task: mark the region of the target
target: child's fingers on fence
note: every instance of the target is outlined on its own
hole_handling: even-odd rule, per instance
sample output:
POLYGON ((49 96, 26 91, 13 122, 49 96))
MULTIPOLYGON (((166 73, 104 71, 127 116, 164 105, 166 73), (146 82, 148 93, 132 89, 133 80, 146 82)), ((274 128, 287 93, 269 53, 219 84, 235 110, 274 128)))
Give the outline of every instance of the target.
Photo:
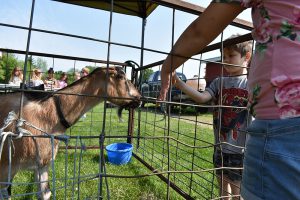
POLYGON ((170 77, 169 75, 171 74, 163 74, 162 72, 161 81, 161 85, 160 94, 158 98, 159 101, 164 101, 166 99, 166 95, 168 91, 170 82, 171 80, 170 81, 170 77))
POLYGON ((177 73, 173 73, 172 78, 172 85, 175 86, 176 86, 176 83, 178 83, 179 77, 175 74, 177 73))

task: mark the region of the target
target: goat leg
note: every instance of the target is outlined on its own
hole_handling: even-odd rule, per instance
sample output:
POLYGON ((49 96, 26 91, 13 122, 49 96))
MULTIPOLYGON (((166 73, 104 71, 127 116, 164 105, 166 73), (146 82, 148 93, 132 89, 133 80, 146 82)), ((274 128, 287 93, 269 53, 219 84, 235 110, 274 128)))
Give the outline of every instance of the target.
POLYGON ((4 182, 2 183, 4 184, 0 184, 0 200, 4 199, 6 200, 10 200, 11 195, 11 191, 12 181, 15 174, 14 170, 12 170, 11 178, 9 182, 7 179, 8 169, 7 167, 2 167, 1 165, 0 170, 0 182, 4 182), (3 183, 5 182, 7 182, 7 183, 3 183))
POLYGON ((10 200, 11 198, 10 199, 11 193, 9 187, 10 189, 10 186, 6 188, 1 188, 0 191, 0 200, 10 200))
POLYGON ((38 184, 38 191, 39 191, 38 195, 38 199, 45 200, 49 200, 51 195, 51 193, 48 181, 49 180, 48 173, 48 166, 45 166, 40 168, 36 170, 35 171, 35 180, 38 184))
MULTIPOLYGON (((12 187, 11 183, 8 188, 7 187, 7 191, 10 198, 11 195, 11 191, 12 187)), ((12 183, 12 180, 11 181, 12 183)))

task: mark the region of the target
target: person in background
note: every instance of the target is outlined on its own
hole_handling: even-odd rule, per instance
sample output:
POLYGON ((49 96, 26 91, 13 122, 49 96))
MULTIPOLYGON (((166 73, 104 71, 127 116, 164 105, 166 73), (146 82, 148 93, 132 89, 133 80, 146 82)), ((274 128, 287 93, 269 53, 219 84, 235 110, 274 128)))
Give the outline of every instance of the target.
POLYGON ((22 71, 20 67, 15 67, 12 72, 11 75, 9 82, 9 85, 16 86, 20 86, 21 82, 22 84, 23 79, 23 75, 22 71))
POLYGON ((81 73, 81 77, 83 77, 88 75, 90 70, 88 69, 90 68, 85 67, 83 69, 82 67, 81 73))
POLYGON ((255 52, 252 59, 248 79, 249 102, 248 107, 255 119, 247 129, 248 138, 245 149, 244 166, 241 188, 241 195, 243 199, 250 200, 299 199, 300 171, 300 154, 298 148, 300 140, 300 55, 300 1, 292 0, 214 0, 206 9, 181 35, 171 50, 172 54, 168 55, 162 66, 162 82, 159 100, 164 100, 169 89, 171 74, 189 58, 201 51, 211 42, 244 10, 248 8, 252 9, 253 28, 252 33, 253 38, 256 42, 255 52))
MULTIPOLYGON (((238 44, 232 45, 224 48, 223 53, 224 63, 227 63, 231 65, 224 65, 224 68, 230 76, 224 76, 214 79, 210 85, 202 93, 196 88, 184 82, 174 75, 174 85, 195 101, 201 104, 213 101, 215 105, 221 105, 226 106, 221 108, 217 107, 214 109, 213 116, 213 124, 215 140, 215 144, 213 160, 215 168, 227 167, 236 168, 243 168, 243 148, 245 145, 246 138, 245 133, 239 130, 245 130, 251 119, 246 108, 248 102, 247 79, 247 67, 251 57, 252 46, 252 42, 244 42, 238 44)), ((225 169, 223 170, 216 170, 217 177, 219 185, 219 192, 223 199, 230 199, 230 197, 226 198, 224 197, 227 196, 234 195, 233 199, 239 199, 240 191, 240 185, 242 177, 242 169, 237 170, 225 169)), ((239 36, 237 35, 232 35, 230 39, 239 36)))
POLYGON ((68 78, 66 73, 64 71, 61 75, 60 79, 58 81, 58 86, 59 88, 63 88, 67 86, 68 85, 67 82, 68 78))
POLYGON ((43 82, 42 77, 42 73, 40 69, 36 68, 37 69, 34 69, 32 73, 31 84, 30 86, 35 87, 39 86, 45 83, 43 82))
POLYGON ((49 68, 48 72, 47 72, 48 74, 44 81, 45 86, 49 88, 53 89, 58 87, 58 83, 54 76, 54 72, 53 68, 49 68))

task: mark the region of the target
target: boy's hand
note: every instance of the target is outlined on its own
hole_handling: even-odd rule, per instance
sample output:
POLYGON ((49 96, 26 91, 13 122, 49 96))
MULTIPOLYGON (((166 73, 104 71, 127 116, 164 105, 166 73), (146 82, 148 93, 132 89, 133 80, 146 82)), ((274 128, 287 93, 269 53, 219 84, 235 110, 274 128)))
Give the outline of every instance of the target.
POLYGON ((172 77, 172 85, 176 87, 178 87, 176 85, 180 80, 180 79, 176 74, 175 72, 172 77))
MULTIPOLYGON (((160 94, 158 98, 159 101, 163 101, 166 100, 167 93, 169 89, 171 79, 170 81, 170 73, 166 72, 162 70, 161 73, 161 87, 160 94)), ((177 73, 173 72, 172 72, 172 77, 177 73)), ((173 81, 172 82, 173 84, 173 81)))
POLYGON ((160 94, 157 100, 162 101, 164 101, 166 99, 166 95, 169 88, 170 78, 168 73, 166 73, 162 68, 161 73, 161 87, 160 94))

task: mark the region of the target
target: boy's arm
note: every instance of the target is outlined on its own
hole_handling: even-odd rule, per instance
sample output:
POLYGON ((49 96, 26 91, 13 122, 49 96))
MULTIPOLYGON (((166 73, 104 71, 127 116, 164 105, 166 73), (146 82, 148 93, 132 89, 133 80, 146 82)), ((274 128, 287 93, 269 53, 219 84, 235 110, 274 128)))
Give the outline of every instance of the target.
POLYGON ((209 92, 205 91, 201 93, 188 85, 180 79, 179 80, 178 76, 174 75, 173 77, 174 83, 175 81, 174 86, 179 89, 194 100, 196 102, 200 104, 205 103, 211 100, 212 98, 211 94, 209 92))
POLYGON ((183 32, 173 47, 170 54, 167 57, 163 64, 161 71, 161 77, 162 81, 161 83, 160 100, 164 100, 167 92, 169 88, 170 78, 170 74, 174 71, 181 65, 189 58, 194 55, 198 53, 222 32, 223 29, 240 13, 245 9, 240 4, 232 3, 211 3, 203 13, 183 32))

